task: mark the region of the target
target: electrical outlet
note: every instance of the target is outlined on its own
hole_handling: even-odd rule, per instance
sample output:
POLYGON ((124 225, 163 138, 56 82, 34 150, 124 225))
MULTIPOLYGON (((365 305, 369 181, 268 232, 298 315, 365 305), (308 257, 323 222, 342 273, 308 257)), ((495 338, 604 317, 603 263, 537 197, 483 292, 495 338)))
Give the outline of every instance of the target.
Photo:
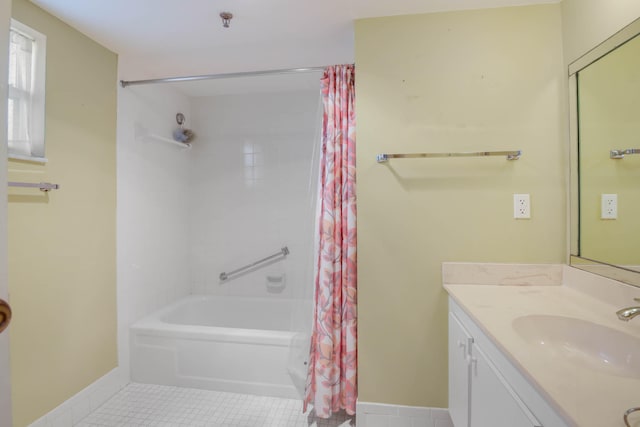
POLYGON ((530 194, 514 194, 514 218, 519 219, 528 219, 531 217, 530 206, 530 194))
POLYGON ((601 219, 617 219, 617 194, 601 194, 601 219))

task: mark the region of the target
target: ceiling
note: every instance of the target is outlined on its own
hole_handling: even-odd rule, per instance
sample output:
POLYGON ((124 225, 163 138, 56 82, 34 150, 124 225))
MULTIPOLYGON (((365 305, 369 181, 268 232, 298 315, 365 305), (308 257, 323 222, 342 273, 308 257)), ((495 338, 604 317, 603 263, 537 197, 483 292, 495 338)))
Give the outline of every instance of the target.
MULTIPOLYGON (((355 59, 354 38, 354 19, 468 9, 491 8, 546 3, 556 3, 560 0, 265 0, 30 0, 34 3, 119 55, 118 66, 119 79, 134 80, 222 73, 307 67, 322 67, 330 64, 353 63, 355 59), (225 10, 234 14, 229 28, 223 28, 219 14, 225 10)), ((295 76, 191 82, 171 85, 188 96, 206 96, 229 93, 266 92, 280 89, 301 90, 317 86, 318 73, 295 76)))
POLYGON ((544 3, 554 3, 560 0, 326 0, 320 1, 302 0, 52 0, 31 0, 36 4, 119 55, 170 55, 180 52, 211 52, 223 48, 243 49, 243 47, 286 42, 292 39, 314 43, 320 40, 330 40, 337 43, 342 39, 353 38, 353 20, 363 18, 466 9, 474 9, 544 3), (223 28, 219 14, 222 10, 234 13, 230 28, 223 28))

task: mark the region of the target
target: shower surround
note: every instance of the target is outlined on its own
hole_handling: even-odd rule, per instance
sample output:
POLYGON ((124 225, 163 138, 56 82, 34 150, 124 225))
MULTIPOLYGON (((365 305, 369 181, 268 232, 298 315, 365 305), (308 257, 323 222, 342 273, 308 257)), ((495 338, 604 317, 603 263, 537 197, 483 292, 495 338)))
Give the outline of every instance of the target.
MULTIPOLYGON (((213 96, 187 97, 168 84, 121 89, 119 101, 118 169, 119 272, 118 301, 119 317, 120 365, 129 370, 130 327, 137 321, 190 294, 210 294, 236 304, 236 313, 251 311, 250 304, 257 300, 280 301, 291 306, 291 314, 287 314, 286 327, 292 338, 311 325, 312 253, 314 229, 318 134, 320 127, 319 89, 226 94, 213 96), (190 150, 157 141, 146 141, 135 137, 140 129, 171 138, 177 111, 186 114, 188 127, 197 134, 190 150), (290 249, 289 255, 223 281, 220 275, 279 251, 284 245, 290 249)), ((291 353, 284 346, 277 365, 286 370, 291 368, 291 353)), ((298 334, 294 341, 301 347, 294 353, 301 359, 309 347, 298 334)), ((303 376, 302 359, 296 360, 298 379, 303 376)), ((228 327, 242 332, 250 329, 240 323, 228 327)), ((137 352, 135 364, 144 366, 137 352)), ((211 351, 199 357, 210 359, 211 351)))
POLYGON ((315 197, 316 179, 309 186, 314 145, 319 129, 319 89, 312 92, 296 92, 228 95, 193 99, 192 105, 193 125, 198 134, 198 140, 193 144, 190 183, 190 251, 192 292, 197 293, 274 297, 295 297, 303 280, 313 238, 313 210, 309 207, 315 197), (219 278, 221 272, 232 270, 275 253, 286 244, 291 252, 286 259, 244 275, 236 275, 221 285, 219 278), (283 275, 284 279, 283 288, 267 287, 267 276, 278 277, 283 275))

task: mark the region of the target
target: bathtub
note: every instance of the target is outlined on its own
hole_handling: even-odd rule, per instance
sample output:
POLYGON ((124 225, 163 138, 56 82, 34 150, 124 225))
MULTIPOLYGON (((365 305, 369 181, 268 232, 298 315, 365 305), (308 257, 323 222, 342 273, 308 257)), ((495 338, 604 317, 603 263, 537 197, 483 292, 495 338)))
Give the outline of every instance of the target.
POLYGON ((206 296, 190 296, 170 305, 135 323, 130 329, 131 381, 154 384, 169 385, 270 396, 295 398, 299 397, 287 371, 290 344, 294 334, 288 330, 291 319, 292 301, 262 298, 206 296))

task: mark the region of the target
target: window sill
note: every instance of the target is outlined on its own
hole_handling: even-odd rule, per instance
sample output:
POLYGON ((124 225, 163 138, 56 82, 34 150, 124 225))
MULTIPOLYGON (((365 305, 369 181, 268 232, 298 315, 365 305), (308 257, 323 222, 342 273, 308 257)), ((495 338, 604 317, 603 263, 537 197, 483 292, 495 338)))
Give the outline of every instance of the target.
POLYGON ((8 154, 8 159, 12 160, 16 160, 29 162, 41 164, 46 164, 48 161, 48 159, 43 157, 35 157, 23 155, 15 154, 8 154))

